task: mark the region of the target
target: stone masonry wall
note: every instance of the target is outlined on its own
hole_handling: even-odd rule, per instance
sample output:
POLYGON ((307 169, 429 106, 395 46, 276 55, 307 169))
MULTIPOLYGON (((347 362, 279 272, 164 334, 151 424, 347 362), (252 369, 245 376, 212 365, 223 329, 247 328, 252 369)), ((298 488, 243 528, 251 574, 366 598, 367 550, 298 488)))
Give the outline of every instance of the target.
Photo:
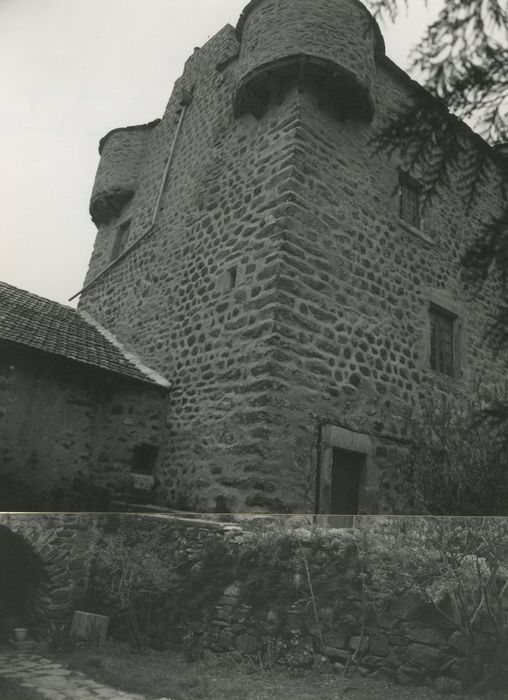
MULTIPOLYGON (((418 232, 398 217, 398 163, 373 154, 368 138, 403 91, 384 70, 378 70, 378 115, 372 125, 348 122, 340 123, 317 105, 317 99, 310 91, 293 97, 299 104, 300 119, 294 133, 293 172, 287 174, 293 194, 287 210, 277 286, 281 293, 274 329, 279 336, 277 377, 285 384, 283 418, 292 437, 281 446, 283 471, 289 473, 292 462, 307 459, 316 421, 338 425, 370 436, 376 456, 376 496, 370 502, 365 494, 362 512, 399 512, 403 501, 394 492, 393 464, 403 457, 408 417, 418 412, 420 402, 445 396, 458 403, 474 399, 478 388, 502 382, 506 374, 501 357, 496 360, 485 336, 494 315, 499 292, 492 283, 480 294, 467 288, 462 281, 459 260, 467 245, 472 243, 483 222, 500 208, 500 176, 491 163, 491 181, 485 185, 477 203, 467 215, 460 198, 460 173, 456 175, 451 188, 425 207, 423 231, 418 232), (428 311, 430 301, 456 312, 462 323, 460 369, 453 378, 429 368, 430 334, 428 311)), ((325 512, 329 502, 320 504, 325 512)))
POLYGON ((242 83, 250 72, 264 65, 289 58, 309 56, 318 57, 331 62, 337 72, 343 71, 352 76, 365 92, 368 99, 372 99, 373 85, 375 44, 378 37, 377 27, 371 20, 370 14, 361 3, 353 2, 338 3, 334 0, 320 0, 311 4, 303 0, 265 0, 261 2, 251 4, 247 7, 241 22, 241 33, 237 32, 241 41, 240 59, 236 69, 242 83))
POLYGON ((135 444, 161 444, 164 433, 167 393, 139 382, 127 381, 121 377, 4 343, 0 351, 0 443, 3 510, 42 510, 61 509, 85 500, 81 507, 89 510, 91 496, 79 491, 90 485, 107 489, 111 495, 128 492, 131 482, 132 452, 135 444), (74 490, 75 479, 81 486, 74 490))
POLYGON ((94 221, 98 223, 107 223, 112 217, 116 217, 126 203, 132 198, 138 183, 140 166, 145 155, 149 125, 135 129, 115 131, 106 137, 101 145, 101 158, 91 197, 90 210, 94 221))
POLYGON ((54 629, 68 621, 77 603, 85 593, 89 584, 89 577, 93 551, 99 531, 97 527, 97 520, 94 516, 52 515, 44 515, 0 514, 0 525, 23 537, 40 559, 43 567, 43 579, 36 597, 32 618, 26 622, 29 627, 29 638, 34 639, 42 639, 50 637, 54 629))
MULTIPOLYGON (((147 643, 156 648, 174 644, 191 658, 197 658, 208 650, 219 652, 233 651, 262 662, 264 666, 285 665, 296 669, 314 667, 337 672, 353 661, 363 674, 382 673, 408 684, 433 683, 444 691, 459 690, 463 663, 463 642, 453 623, 411 592, 395 595, 383 605, 362 602, 362 569, 355 537, 349 530, 322 531, 304 527, 286 529, 258 522, 239 525, 195 520, 111 516, 108 537, 122 539, 122 547, 147 542, 158 547, 173 582, 167 595, 143 603, 151 609, 149 626, 144 630, 147 643), (316 615, 313 610, 309 577, 316 606, 316 615)), ((121 638, 126 636, 123 619, 115 613, 114 603, 107 602, 104 609, 95 597, 96 612, 107 610, 112 615, 111 634, 121 638)))
MULTIPOLYGON (((232 117, 230 98, 235 78, 230 70, 219 72, 215 66, 238 49, 232 28, 226 28, 188 61, 183 79, 177 84, 161 124, 153 130, 152 155, 139 188, 122 217, 132 216, 134 240, 145 231, 176 123, 179 87, 194 88, 194 98, 184 123, 154 234, 99 283, 82 296, 81 304, 128 345, 142 349, 143 360, 160 371, 163 366, 172 380, 171 440, 165 466, 157 474, 164 483, 165 498, 177 506, 215 510, 240 509, 239 490, 248 495, 257 482, 272 490, 271 467, 263 467, 269 448, 262 443, 267 423, 273 422, 270 394, 274 388, 266 370, 272 363, 270 337, 276 300, 275 281, 271 273, 278 257, 280 234, 274 214, 280 200, 294 114, 283 105, 265 123, 248 116, 249 129, 232 117), (228 270, 236 266, 236 285, 230 290, 228 270)), ((113 226, 99 230, 88 278, 97 273, 107 259, 114 232, 113 226)))
MULTIPOLYGON (((123 556, 130 549, 158 554, 167 574, 165 594, 155 596, 147 594, 134 599, 144 641, 156 649, 173 644, 191 659, 199 658, 208 651, 237 653, 263 663, 264 667, 283 665, 297 669, 313 667, 324 672, 339 671, 352 664, 364 675, 381 673, 407 684, 432 684, 446 692, 460 691, 464 664, 465 641, 453 620, 453 611, 442 602, 442 613, 405 585, 400 592, 394 585, 387 596, 375 579, 376 571, 359 553, 370 551, 362 536, 366 533, 380 560, 388 561, 408 528, 421 534, 421 548, 431 547, 426 539, 427 525, 406 518, 400 531, 391 522, 387 537, 380 537, 381 520, 360 519, 358 530, 322 530, 294 523, 274 523, 260 518, 238 524, 163 516, 105 515, 40 515, 2 514, 0 525, 23 537, 42 561, 46 578, 40 588, 34 617, 30 624, 32 638, 48 638, 56 627, 70 622, 74 608, 110 615, 110 635, 123 639, 126 634, 124 609, 114 597, 99 592, 113 590, 98 553, 111 541, 114 551, 123 556), (373 597, 374 590, 382 590, 382 597, 373 597), (106 576, 104 588, 97 583, 106 576)), ((487 628, 479 637, 473 662, 481 673, 482 664, 493 659, 493 646, 487 628)), ((139 561, 126 558, 126 564, 135 578, 139 561)), ((118 576, 118 561, 112 563, 118 576)))
MULTIPOLYGON (((459 402, 471 397, 479 384, 499 384, 506 377, 500 361, 496 362, 485 340, 485 330, 494 313, 499 290, 492 281, 476 296, 461 284, 458 261, 487 215, 500 208, 500 176, 493 164, 481 200, 467 216, 460 198, 460 172, 449 189, 426 207, 421 232, 398 218, 398 171, 407 165, 385 154, 373 154, 369 141, 375 129, 411 97, 411 82, 378 54, 374 79, 376 110, 373 121, 338 119, 305 80, 284 86, 283 96, 275 91, 257 120, 250 112, 235 120, 232 101, 238 78, 240 45, 233 29, 227 26, 191 56, 174 90, 161 123, 150 131, 136 193, 115 221, 99 228, 87 278, 88 282, 108 264, 117 226, 131 218, 130 244, 149 230, 160 182, 182 108, 179 103, 182 88, 194 92, 176 146, 155 227, 146 239, 82 296, 80 305, 172 382, 171 434, 158 468, 160 502, 200 510, 254 510, 278 512, 313 509, 316 470, 330 482, 330 463, 317 465, 319 424, 336 436, 330 425, 350 432, 350 441, 369 444, 368 462, 361 484, 359 512, 404 512, 404 498, 395 490, 394 465, 403 457, 406 422, 426 398, 443 395, 459 402), (460 324, 460 365, 453 379, 429 369, 429 303, 454 312, 460 324)), ((305 28, 297 26, 290 42, 293 52, 309 51, 305 28)), ((327 511, 331 504, 323 489, 319 510, 327 511)), ((259 26, 263 42, 280 40, 259 26)), ((252 18, 262 15, 263 2, 252 9, 252 18)), ((319 9, 328 8, 328 0, 318 0, 319 9)))

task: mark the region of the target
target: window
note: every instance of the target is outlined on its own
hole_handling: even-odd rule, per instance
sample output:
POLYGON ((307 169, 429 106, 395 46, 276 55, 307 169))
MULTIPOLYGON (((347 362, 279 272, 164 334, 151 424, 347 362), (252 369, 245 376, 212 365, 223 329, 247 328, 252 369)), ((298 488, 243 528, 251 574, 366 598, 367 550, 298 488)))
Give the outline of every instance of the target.
POLYGON ((237 276, 237 269, 235 265, 227 270, 227 281, 228 289, 230 290, 234 288, 236 284, 237 276))
POLYGON ((438 307, 431 305, 429 312, 430 322, 430 364, 431 368, 449 376, 453 376, 455 372, 454 354, 455 356, 454 329, 456 316, 438 307))
POLYGON ((140 474, 144 474, 151 475, 155 469, 159 448, 158 446, 149 444, 141 444, 135 446, 133 451, 132 466, 132 472, 140 474))
POLYGON ((129 219, 121 224, 117 229, 111 253, 111 261, 115 260, 125 250, 131 226, 131 220, 129 219))
POLYGON ((399 170, 399 216, 408 223, 417 228, 421 228, 421 217, 420 213, 421 205, 421 185, 406 173, 399 170))
POLYGON ((236 265, 225 269, 221 272, 220 276, 217 282, 219 290, 223 293, 232 291, 236 286, 238 282, 238 269, 236 265))

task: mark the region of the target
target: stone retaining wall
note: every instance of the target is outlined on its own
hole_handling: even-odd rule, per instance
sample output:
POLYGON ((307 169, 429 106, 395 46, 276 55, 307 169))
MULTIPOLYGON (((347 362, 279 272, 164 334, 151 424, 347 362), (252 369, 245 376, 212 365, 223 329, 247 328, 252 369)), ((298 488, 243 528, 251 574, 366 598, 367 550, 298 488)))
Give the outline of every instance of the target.
MULTIPOLYGON (((374 606, 362 590, 362 568, 355 537, 351 531, 272 528, 257 524, 238 525, 179 519, 146 519, 115 518, 115 537, 121 536, 131 543, 156 540, 169 571, 180 571, 180 580, 167 596, 153 603, 146 633, 148 643, 159 649, 168 644, 183 648, 190 658, 197 658, 208 649, 217 652, 237 652, 265 665, 280 664, 296 668, 315 666, 338 672, 353 663, 364 674, 385 674, 406 684, 431 683, 446 691, 460 689, 463 669, 463 642, 455 624, 412 592, 395 596, 385 605, 374 606), (316 613, 311 602, 315 597, 316 613)), ((127 636, 122 620, 113 616, 112 635, 127 636)))
MULTIPOLYGON (((162 650, 167 644, 184 651, 190 660, 211 652, 236 652, 266 666, 282 665, 296 669, 312 667, 335 673, 354 666, 363 674, 382 674, 406 684, 432 684, 447 693, 460 689, 464 668, 465 642, 446 605, 442 609, 422 600, 414 589, 391 590, 388 596, 372 577, 376 569, 368 568, 362 558, 362 533, 370 532, 374 542, 381 543, 381 557, 390 558, 397 549, 400 530, 388 530, 388 538, 378 539, 383 522, 359 521, 357 530, 324 530, 308 526, 304 521, 269 523, 264 518, 239 524, 168 516, 104 515, 0 515, 0 524, 25 538, 42 561, 47 580, 40 590, 31 635, 48 638, 57 625, 70 622, 74 608, 111 615, 110 634, 121 639, 128 638, 125 613, 101 584, 110 561, 99 556, 109 542, 113 553, 123 551, 129 564, 135 559, 133 552, 151 552, 165 569, 164 595, 140 597, 135 605, 146 644, 162 650)), ((486 628, 471 663, 480 674, 486 661, 492 661, 493 647, 486 628)), ((423 548, 427 547, 425 522, 405 522, 404 527, 414 527, 423 548)))

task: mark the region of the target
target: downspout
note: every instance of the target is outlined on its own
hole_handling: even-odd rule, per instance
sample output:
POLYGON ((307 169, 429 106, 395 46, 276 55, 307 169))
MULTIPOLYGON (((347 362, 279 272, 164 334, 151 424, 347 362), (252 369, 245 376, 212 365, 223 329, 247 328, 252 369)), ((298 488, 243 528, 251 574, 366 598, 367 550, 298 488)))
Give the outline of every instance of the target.
POLYGON ((70 297, 68 301, 71 301, 92 287, 98 281, 135 249, 140 245, 143 240, 153 233, 163 193, 174 156, 178 139, 187 110, 192 101, 192 93, 184 90, 182 98, 180 102, 182 109, 172 143, 169 155, 166 163, 159 190, 158 195, 151 222, 149 228, 142 236, 110 263, 88 283, 79 291, 70 297))
MULTIPOLYGON (((315 508, 314 508, 316 517, 320 512, 320 501, 321 479, 321 472, 322 450, 322 424, 323 423, 319 422, 317 428, 317 435, 316 458, 317 462, 316 467, 316 481, 315 504, 315 508)), ((316 522, 318 518, 314 517, 314 522, 316 522)))

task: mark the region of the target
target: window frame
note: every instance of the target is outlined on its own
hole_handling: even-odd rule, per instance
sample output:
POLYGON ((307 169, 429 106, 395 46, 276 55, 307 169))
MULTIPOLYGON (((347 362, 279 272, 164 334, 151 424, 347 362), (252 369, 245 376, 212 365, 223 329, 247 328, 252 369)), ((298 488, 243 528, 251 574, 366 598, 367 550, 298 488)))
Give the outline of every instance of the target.
POLYGON ((321 426, 318 451, 320 455, 316 478, 315 513, 320 518, 319 522, 327 523, 331 526, 347 527, 355 516, 349 515, 343 516, 331 514, 332 500, 332 481, 335 449, 348 453, 356 453, 362 460, 361 472, 359 476, 358 507, 358 514, 376 512, 377 506, 377 494, 374 486, 377 482, 378 476, 375 458, 376 446, 371 435, 354 431, 329 423, 321 426))
POLYGON ((153 476, 158 460, 160 446, 152 443, 139 443, 133 446, 131 461, 131 473, 146 476, 153 476), (148 463, 148 467, 139 468, 139 464, 140 460, 148 463), (149 453, 145 456, 142 452, 146 452, 149 453))
POLYGON ((398 214, 400 219, 406 224, 422 232, 423 224, 421 194, 423 189, 421 184, 404 170, 399 169, 399 186, 398 191, 399 195, 398 204, 398 214), (415 200, 411 203, 411 198, 415 200))
POLYGON ((235 264, 227 269, 227 281, 228 289, 230 290, 234 289, 237 285, 238 273, 238 269, 235 264))
POLYGON ((111 250, 110 259, 111 262, 119 258, 122 253, 126 250, 126 245, 131 229, 132 219, 128 218, 117 226, 115 233, 115 236, 111 250))
POLYGON ((441 375, 453 378, 458 376, 459 370, 459 366, 458 339, 457 335, 459 327, 457 314, 445 308, 434 303, 430 302, 428 309, 429 325, 429 365, 431 369, 441 375), (449 364, 441 361, 440 356, 444 356, 445 350, 449 358, 449 364), (443 335, 444 332, 448 332, 449 336, 448 342, 443 335), (447 341, 450 347, 446 348, 447 341))

